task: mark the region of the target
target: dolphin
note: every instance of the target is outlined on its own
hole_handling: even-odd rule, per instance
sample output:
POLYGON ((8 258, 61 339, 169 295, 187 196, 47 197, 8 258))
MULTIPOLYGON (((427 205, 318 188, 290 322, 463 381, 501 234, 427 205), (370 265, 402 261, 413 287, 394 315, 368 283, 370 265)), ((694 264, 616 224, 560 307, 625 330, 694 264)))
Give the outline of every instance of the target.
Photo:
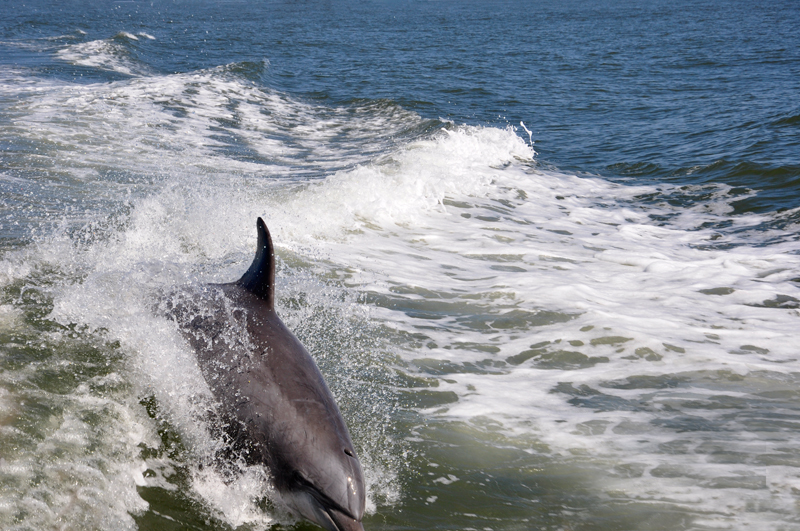
POLYGON ((274 305, 275 279, 275 258, 271 235, 260 216, 257 220, 258 243, 255 257, 250 267, 238 281, 225 284, 210 284, 188 294, 172 294, 163 310, 174 321, 195 352, 202 373, 218 405, 218 414, 230 439, 231 447, 249 463, 261 463, 267 467, 273 485, 290 509, 329 531, 364 531, 361 522, 365 508, 365 489, 362 469, 345 423, 322 375, 308 352, 277 315, 274 305))

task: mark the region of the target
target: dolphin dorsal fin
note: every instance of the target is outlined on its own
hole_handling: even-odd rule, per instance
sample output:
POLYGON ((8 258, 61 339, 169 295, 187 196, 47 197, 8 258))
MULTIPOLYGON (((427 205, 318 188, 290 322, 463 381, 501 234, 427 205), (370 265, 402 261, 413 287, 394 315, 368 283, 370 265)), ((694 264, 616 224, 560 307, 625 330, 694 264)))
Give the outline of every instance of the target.
POLYGON ((250 267, 236 283, 239 286, 267 302, 270 308, 274 308, 274 297, 275 263, 274 250, 270 234, 263 219, 259 216, 257 223, 258 240, 255 257, 250 267))

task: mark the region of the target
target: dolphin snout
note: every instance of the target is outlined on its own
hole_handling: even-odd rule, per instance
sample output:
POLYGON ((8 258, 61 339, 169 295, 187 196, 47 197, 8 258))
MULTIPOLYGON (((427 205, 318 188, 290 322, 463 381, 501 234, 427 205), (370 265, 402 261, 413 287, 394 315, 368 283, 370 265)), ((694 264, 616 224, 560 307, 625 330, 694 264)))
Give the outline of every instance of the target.
POLYGON ((364 531, 362 523, 334 509, 329 508, 327 512, 331 520, 336 527, 333 531, 364 531))
POLYGON ((310 489, 308 490, 295 490, 281 493, 281 497, 288 505, 302 516, 329 531, 365 531, 359 519, 363 516, 363 500, 344 510, 353 510, 354 514, 348 514, 339 508, 334 506, 317 491, 310 489), (358 520, 352 517, 355 515, 358 520))

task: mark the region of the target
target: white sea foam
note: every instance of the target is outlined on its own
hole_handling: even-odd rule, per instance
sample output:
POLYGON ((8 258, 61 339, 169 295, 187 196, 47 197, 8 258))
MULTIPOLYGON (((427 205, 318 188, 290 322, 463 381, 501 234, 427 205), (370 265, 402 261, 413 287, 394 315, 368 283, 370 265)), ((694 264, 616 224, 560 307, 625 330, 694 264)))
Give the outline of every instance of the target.
MULTIPOLYGON (((80 387, 77 392, 65 397, 48 395, 41 391, 16 394, 15 400, 20 400, 16 412, 0 421, 0 436, 17 440, 17 447, 5 449, 0 465, 5 485, 14 485, 14 497, 0 500, 0 521, 5 529, 45 529, 70 523, 84 527, 96 527, 122 529, 137 529, 131 514, 139 514, 149 506, 137 494, 136 487, 141 481, 144 464, 138 457, 140 444, 152 444, 152 436, 136 408, 122 402, 101 398, 89 392, 87 387, 80 387), (31 445, 24 433, 11 427, 11 420, 15 421, 29 407, 48 407, 52 413, 50 422, 35 445, 31 445), (92 417, 103 417, 107 423, 100 426, 92 425, 92 417), (87 452, 86 448, 102 448, 100 452, 87 452), (23 521, 19 521, 19 514, 25 514, 23 521)), ((32 366, 31 372, 45 368, 32 366)), ((0 415, 6 415, 0 402, 0 415)), ((0 386, 8 384, 1 379, 0 386)))
MULTIPOLYGON (((747 231, 766 222, 765 215, 731 216, 725 187, 720 186, 710 204, 683 210, 664 203, 645 207, 635 201, 643 194, 670 194, 669 187, 621 186, 598 179, 538 170, 529 163, 530 151, 512 131, 461 128, 412 145, 393 155, 394 164, 345 170, 300 192, 287 206, 289 215, 275 220, 283 243, 299 251, 312 244, 362 290, 384 295, 395 309, 375 309, 372 315, 396 330, 423 337, 428 347, 400 348, 402 358, 425 374, 433 359, 483 370, 449 371, 439 381, 439 390, 456 392, 458 403, 430 409, 431 416, 463 420, 490 418, 514 440, 539 439, 554 456, 586 455, 617 468, 642 470, 632 478, 619 477, 602 489, 640 501, 675 503, 710 525, 730 525, 737 517, 755 526, 790 513, 794 503, 791 488, 800 478, 798 469, 784 466, 752 467, 746 463, 782 454, 784 446, 798 444, 790 435, 768 437, 731 412, 742 406, 715 404, 759 402, 762 395, 782 390, 786 368, 796 366, 800 291, 795 280, 800 260, 796 241, 765 247, 764 242, 785 237, 783 229, 747 231), (689 457, 662 449, 684 441, 694 450, 689 457), (712 454, 721 444, 735 459, 717 462, 712 454), (755 499, 769 516, 751 509, 755 499), (737 433, 738 443, 719 432, 737 433), (681 435, 681 428, 697 431, 693 436, 681 435)), ((769 409, 790 407, 779 403, 755 406, 769 409)))
POLYGON ((233 479, 223 477, 211 468, 196 471, 193 480, 193 488, 208 505, 216 509, 216 516, 234 528, 246 525, 256 529, 268 529, 278 519, 259 508, 259 503, 262 499, 274 496, 273 491, 267 480, 263 467, 248 467, 233 479))
MULTIPOLYGON (((470 426, 472 437, 565 461, 575 460, 601 468, 605 482, 594 487, 615 499, 672 505, 701 516, 701 525, 730 527, 737 520, 757 528, 792 513, 800 473, 781 456, 798 445, 791 430, 767 430, 757 426, 767 410, 794 418, 786 399, 771 398, 796 387, 799 247, 787 230, 763 228, 770 215, 731 215, 731 197, 726 186, 705 186, 706 201, 675 208, 666 199, 680 191, 669 186, 630 186, 538 168, 531 146, 510 129, 448 126, 431 137, 395 143, 391 136, 422 121, 397 107, 331 109, 299 102, 219 70, 149 78, 99 85, 30 87, 14 109, 19 135, 42 145, 59 145, 48 157, 88 191, 93 184, 120 221, 111 224, 88 212, 84 240, 69 231, 83 220, 70 218, 52 237, 0 262, 4 285, 33 276, 41 265, 55 264, 63 280, 52 288, 54 321, 95 331, 123 344, 138 389, 157 398, 167 418, 200 455, 212 455, 216 444, 200 418, 210 399, 195 363, 174 329, 149 313, 153 294, 171 285, 235 279, 252 258, 254 217, 265 216, 283 260, 283 289, 319 296, 318 304, 336 307, 340 285, 371 300, 367 315, 389 338, 380 348, 398 357, 398 369, 436 382, 436 392, 453 392, 458 401, 421 410, 423 417, 470 426), (105 170, 130 167, 133 174, 150 176, 133 184, 109 182, 105 170), (315 275, 306 285, 301 271, 309 262, 315 275), (121 191, 130 191, 123 212, 117 213, 121 191), (319 278, 339 279, 322 291, 319 278)), ((232 484, 210 470, 194 469, 194 493, 231 525, 269 526, 271 516, 258 512, 256 499, 266 486, 252 469, 232 484)), ((128 528, 127 511, 141 509, 131 486, 143 481, 140 458, 127 455, 92 485, 120 484, 122 504, 111 512, 128 528)), ((372 500, 397 500, 391 462, 367 455, 372 500)), ((52 435, 50 445, 75 448, 89 436, 72 416, 52 435)), ((32 472, 31 460, 3 464, 24 479, 32 472)), ((30 495, 23 499, 42 514, 55 510, 30 495)), ((293 328, 308 316, 282 307, 293 328)), ((129 427, 148 424, 139 419, 121 423, 129 427)), ((0 409, 15 407, 0 394, 0 409)))
MULTIPOLYGON (((56 53, 58 58, 71 64, 115 72, 131 76, 147 75, 151 73, 149 68, 132 58, 123 44, 112 39, 104 39, 79 43, 67 46, 56 53)), ((131 34, 123 33, 122 38, 137 41, 137 37, 131 34)))
MULTIPOLYGON (((303 103, 276 92, 260 88, 221 67, 193 73, 146 77, 111 83, 83 85, 41 84, 22 90, 13 83, 15 124, 6 133, 54 148, 45 155, 61 169, 83 182, 101 181, 104 189, 112 185, 104 173, 109 168, 121 168, 146 176, 169 174, 243 176, 262 178, 300 179, 369 161, 394 141, 395 135, 422 122, 417 115, 391 105, 367 105, 363 108, 335 109, 303 103)), ((93 41, 80 46, 103 49, 116 46, 113 41, 93 41)), ((61 55, 74 53, 73 48, 66 48, 61 55)))

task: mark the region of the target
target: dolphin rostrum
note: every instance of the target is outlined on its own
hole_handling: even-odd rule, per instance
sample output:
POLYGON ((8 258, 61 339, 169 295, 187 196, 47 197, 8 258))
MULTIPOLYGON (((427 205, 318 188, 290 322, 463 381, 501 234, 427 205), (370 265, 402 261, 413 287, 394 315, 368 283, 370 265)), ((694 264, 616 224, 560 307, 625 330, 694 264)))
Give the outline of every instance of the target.
POLYGON ((257 218, 258 241, 256 255, 250 267, 237 282, 226 284, 212 284, 188 296, 174 295, 167 305, 167 315, 177 323, 183 334, 195 351, 201 371, 219 407, 219 412, 234 449, 250 463, 264 463, 268 469, 272 482, 286 504, 300 515, 330 531, 364 531, 361 522, 365 507, 365 490, 362 470, 346 426, 328 387, 309 353, 278 317, 274 307, 275 256, 271 238, 263 219, 257 218))

